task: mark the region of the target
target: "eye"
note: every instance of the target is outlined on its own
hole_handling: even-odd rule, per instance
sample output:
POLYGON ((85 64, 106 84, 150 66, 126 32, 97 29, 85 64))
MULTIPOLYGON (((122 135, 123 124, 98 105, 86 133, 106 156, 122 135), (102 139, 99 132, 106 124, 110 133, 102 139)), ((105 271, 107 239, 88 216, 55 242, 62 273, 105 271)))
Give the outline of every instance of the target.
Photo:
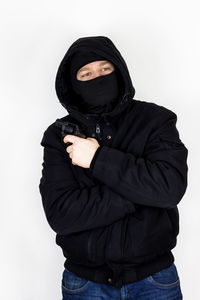
POLYGON ((102 69, 105 69, 103 70, 109 69, 111 68, 107 67, 102 69))
POLYGON ((81 79, 82 78, 88 75, 89 74, 91 73, 86 73, 83 75, 81 75, 81 79))

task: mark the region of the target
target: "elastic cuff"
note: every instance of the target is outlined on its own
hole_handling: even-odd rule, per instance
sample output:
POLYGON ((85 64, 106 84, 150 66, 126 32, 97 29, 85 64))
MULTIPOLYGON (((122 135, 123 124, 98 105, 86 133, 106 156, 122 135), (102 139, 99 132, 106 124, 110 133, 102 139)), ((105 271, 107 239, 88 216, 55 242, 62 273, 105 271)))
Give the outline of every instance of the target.
POLYGON ((99 147, 98 147, 94 155, 90 164, 90 169, 93 169, 96 159, 98 155, 98 154, 102 148, 101 146, 99 147))

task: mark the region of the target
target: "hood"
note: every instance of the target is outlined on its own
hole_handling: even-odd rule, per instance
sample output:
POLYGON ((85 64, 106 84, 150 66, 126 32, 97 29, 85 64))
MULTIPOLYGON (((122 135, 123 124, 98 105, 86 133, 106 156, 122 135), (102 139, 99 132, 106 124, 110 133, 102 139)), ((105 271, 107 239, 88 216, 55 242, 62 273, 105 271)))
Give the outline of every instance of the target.
POLYGON ((101 116, 112 116, 122 111, 125 107, 128 102, 132 101, 135 94, 135 92, 127 66, 120 52, 109 38, 105 36, 92 36, 88 37, 82 37, 76 40, 69 48, 63 58, 60 64, 56 75, 55 84, 56 93, 59 100, 62 106, 66 108, 66 109, 70 115, 77 119, 85 119, 94 118, 100 115, 93 113, 82 113, 76 101, 76 97, 71 86, 70 75, 70 61, 71 57, 75 52, 83 50, 84 51, 92 51, 104 57, 115 65, 115 67, 119 73, 122 80, 121 87, 121 94, 116 105, 111 112, 101 113, 101 116))

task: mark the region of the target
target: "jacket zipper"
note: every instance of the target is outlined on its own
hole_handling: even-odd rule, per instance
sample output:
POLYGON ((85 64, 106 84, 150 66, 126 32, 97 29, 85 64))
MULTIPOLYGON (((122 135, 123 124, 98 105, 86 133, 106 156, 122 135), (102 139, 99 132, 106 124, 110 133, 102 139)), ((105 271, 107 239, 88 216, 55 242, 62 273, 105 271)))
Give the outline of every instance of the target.
POLYGON ((92 245, 92 233, 94 232, 91 232, 88 239, 88 257, 92 260, 93 260, 93 256, 91 255, 93 255, 92 248, 91 249, 92 245))

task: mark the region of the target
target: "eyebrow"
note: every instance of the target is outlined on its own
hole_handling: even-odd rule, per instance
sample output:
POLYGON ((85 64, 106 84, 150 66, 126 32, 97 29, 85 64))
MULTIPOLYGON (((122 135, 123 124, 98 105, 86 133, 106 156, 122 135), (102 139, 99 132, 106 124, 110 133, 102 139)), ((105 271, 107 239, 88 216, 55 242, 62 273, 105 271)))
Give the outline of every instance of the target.
MULTIPOLYGON (((100 66, 111 63, 108 61, 104 61, 106 62, 102 62, 99 64, 100 66)), ((83 70, 88 70, 88 67, 84 67, 82 68, 77 72, 85 71, 83 70)))

